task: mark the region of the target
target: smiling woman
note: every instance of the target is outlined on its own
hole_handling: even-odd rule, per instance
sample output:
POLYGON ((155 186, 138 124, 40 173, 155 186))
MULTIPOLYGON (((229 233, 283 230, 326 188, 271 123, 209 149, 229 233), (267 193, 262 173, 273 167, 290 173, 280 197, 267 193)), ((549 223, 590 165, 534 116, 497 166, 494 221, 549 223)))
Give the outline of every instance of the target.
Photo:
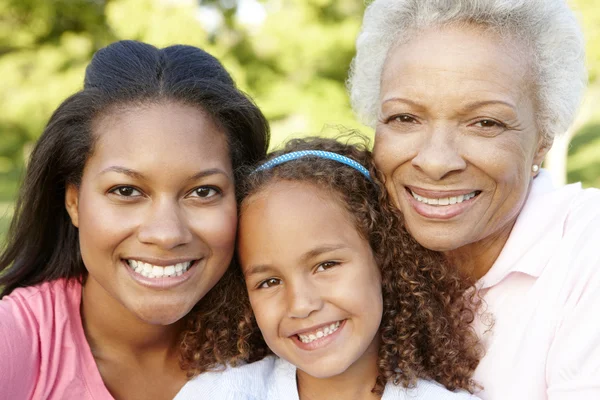
POLYGON ((355 111, 375 128, 374 159, 385 176, 386 189, 405 218, 407 229, 422 246, 442 252, 467 279, 474 281, 495 320, 490 324, 489 318, 477 318, 474 324, 487 350, 474 376, 485 388, 479 395, 485 399, 600 399, 600 324, 590 324, 600 305, 600 253, 597 246, 600 235, 600 190, 582 189, 579 183, 555 189, 547 172, 540 167, 555 137, 565 132, 573 120, 585 85, 583 38, 574 14, 565 0, 373 0, 366 10, 349 84, 355 111))
MULTIPOLYGON (((0 382, 4 398, 85 399, 171 399, 187 380, 187 373, 179 364, 182 332, 189 312, 196 306, 195 320, 203 322, 198 338, 210 343, 212 331, 219 330, 224 318, 212 314, 228 299, 211 290, 222 277, 224 286, 232 279, 226 272, 233 256, 237 221, 236 185, 244 168, 264 156, 268 141, 268 126, 262 114, 250 100, 241 93, 218 61, 202 50, 187 46, 173 46, 160 50, 143 43, 124 40, 99 51, 87 68, 84 88, 58 107, 33 151, 11 227, 7 249, 0 258, 0 287, 4 287, 0 304, 0 382)), ((214 363, 209 353, 201 362, 214 363)))

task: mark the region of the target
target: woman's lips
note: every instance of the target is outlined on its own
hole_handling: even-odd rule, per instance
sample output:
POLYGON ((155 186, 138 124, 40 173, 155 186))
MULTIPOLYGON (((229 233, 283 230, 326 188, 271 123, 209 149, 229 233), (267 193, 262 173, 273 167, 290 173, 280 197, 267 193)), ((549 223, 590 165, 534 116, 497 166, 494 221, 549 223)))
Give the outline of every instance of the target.
POLYGON ((461 214, 471 207, 476 202, 481 191, 472 189, 448 191, 434 191, 410 187, 406 187, 405 195, 409 203, 418 214, 426 218, 433 219, 447 220, 461 214))
POLYGON ((164 290, 173 288, 185 282, 196 273, 197 267, 202 260, 196 260, 184 271, 180 275, 171 276, 153 277, 145 276, 138 272, 136 272, 126 260, 122 260, 122 263, 133 280, 142 286, 152 289, 164 290))

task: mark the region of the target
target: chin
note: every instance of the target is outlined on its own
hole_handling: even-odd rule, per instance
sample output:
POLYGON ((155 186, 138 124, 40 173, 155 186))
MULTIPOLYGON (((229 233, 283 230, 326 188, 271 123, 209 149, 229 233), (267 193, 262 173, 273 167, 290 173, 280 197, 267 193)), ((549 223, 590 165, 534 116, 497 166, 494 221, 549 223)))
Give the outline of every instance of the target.
POLYGON ((412 230, 408 227, 409 232, 420 245, 430 250, 441 252, 446 252, 455 250, 463 245, 463 242, 450 232, 442 234, 438 232, 430 232, 420 229, 412 230))
POLYGON ((187 315, 193 306, 177 306, 158 305, 134 311, 138 318, 147 323, 153 325, 158 325, 167 326, 175 323, 187 315))
POLYGON ((328 363, 319 363, 319 366, 311 365, 307 368, 303 368, 300 366, 297 367, 307 374, 315 378, 320 379, 325 379, 337 376, 341 374, 347 370, 349 366, 342 367, 338 364, 334 365, 328 365, 328 363))

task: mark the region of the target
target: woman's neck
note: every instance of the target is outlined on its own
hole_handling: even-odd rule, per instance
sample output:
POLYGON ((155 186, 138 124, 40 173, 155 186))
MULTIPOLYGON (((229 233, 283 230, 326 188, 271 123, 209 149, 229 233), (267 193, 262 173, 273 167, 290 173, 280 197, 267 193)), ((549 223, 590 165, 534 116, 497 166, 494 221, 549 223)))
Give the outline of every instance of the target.
POLYGON ((106 387, 115 399, 149 398, 160 399, 172 399, 185 383, 187 379, 186 372, 179 367, 179 335, 181 331, 181 322, 166 326, 149 324, 136 317, 111 296, 94 280, 88 277, 82 292, 81 314, 84 331, 99 372, 106 387))
POLYGON ((88 278, 84 285, 82 292, 81 312, 84 331, 92 352, 96 358, 112 357, 117 354, 121 357, 135 356, 137 357, 146 355, 161 358, 168 358, 178 355, 178 344, 181 327, 180 323, 167 326, 149 324, 136 317, 111 296, 92 278, 88 278))
POLYGON ((356 400, 372 400, 382 398, 378 395, 371 392, 375 385, 378 374, 377 364, 378 356, 378 346, 375 340, 360 359, 350 366, 347 370, 340 374, 329 378, 314 378, 298 368, 297 373, 297 383, 299 396, 300 400, 324 400, 333 399, 356 400))
POLYGON ((505 226, 502 230, 481 240, 444 253, 449 262, 475 281, 483 277, 492 267, 505 245, 509 237, 515 222, 515 220, 505 226))

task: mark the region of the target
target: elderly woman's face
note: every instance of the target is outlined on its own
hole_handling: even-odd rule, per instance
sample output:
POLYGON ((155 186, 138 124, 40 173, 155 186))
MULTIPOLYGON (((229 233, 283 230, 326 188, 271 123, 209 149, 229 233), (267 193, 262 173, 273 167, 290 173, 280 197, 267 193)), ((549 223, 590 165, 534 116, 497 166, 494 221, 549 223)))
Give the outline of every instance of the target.
POLYGON ((408 229, 424 247, 440 251, 452 251, 471 244, 499 241, 503 245, 526 198, 533 174, 532 165, 541 163, 546 150, 541 144, 536 124, 534 99, 526 54, 521 47, 473 27, 423 31, 411 41, 392 49, 385 64, 381 83, 380 108, 374 152, 376 163, 385 175, 387 188, 396 204, 404 214, 408 229))

